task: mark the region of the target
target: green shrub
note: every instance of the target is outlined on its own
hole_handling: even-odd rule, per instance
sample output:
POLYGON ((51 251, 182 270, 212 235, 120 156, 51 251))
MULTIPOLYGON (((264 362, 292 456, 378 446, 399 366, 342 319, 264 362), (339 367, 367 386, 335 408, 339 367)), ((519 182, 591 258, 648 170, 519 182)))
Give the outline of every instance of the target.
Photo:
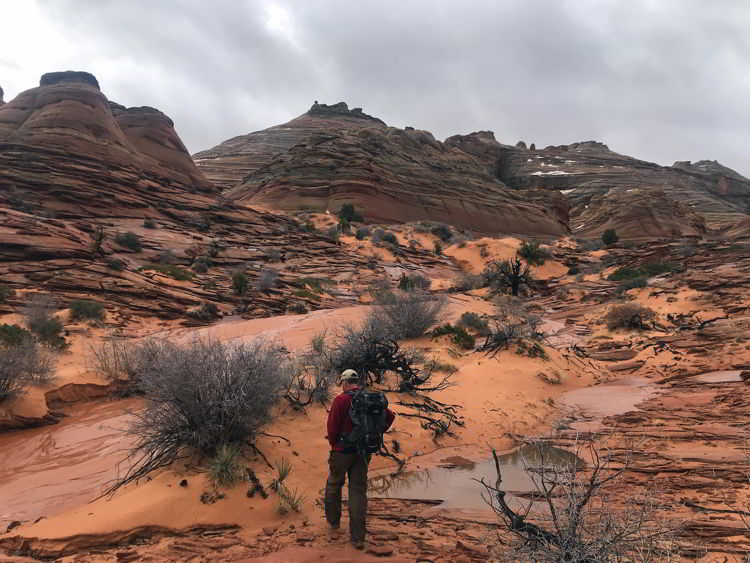
POLYGON ((437 337, 446 335, 450 335, 453 343, 462 348, 467 349, 473 349, 475 345, 475 338, 463 328, 449 324, 444 324, 434 329, 430 334, 433 337, 437 337))
POLYGON ((15 291, 11 288, 6 285, 0 284, 0 303, 4 303, 15 295, 15 291))
POLYGON ((530 241, 523 241, 516 253, 527 262, 532 265, 537 266, 545 264, 546 259, 550 257, 549 253, 545 250, 541 249, 538 242, 530 241))
POLYGON ((349 223, 355 222, 359 222, 363 221, 362 215, 356 212, 354 205, 350 204, 344 204, 340 209, 338 215, 340 220, 345 220, 349 223))
POLYGON ((644 288, 647 284, 647 278, 643 276, 633 278, 620 283, 617 289, 617 293, 623 293, 631 289, 638 288, 644 288))
POLYGON ((372 233, 370 229, 365 227, 361 227, 356 230, 355 234, 355 238, 358 240, 363 240, 372 233))
POLYGON ((117 271, 123 271, 126 267, 126 262, 120 259, 114 258, 108 259, 107 266, 108 268, 117 271))
POLYGON ((351 233, 351 222, 345 219, 340 219, 337 227, 340 232, 348 234, 351 233))
POLYGON ((607 246, 611 246, 619 241, 619 237, 614 229, 607 229, 602 235, 602 242, 607 246))
POLYGON ((474 312, 464 312, 457 322, 456 326, 466 329, 466 328, 474 330, 483 336, 489 332, 489 323, 487 319, 474 312))
POLYGON ((33 334, 29 331, 16 324, 12 325, 6 324, 2 324, 0 327, 0 345, 7 346, 18 346, 26 342, 33 341, 34 339, 33 334))
POLYGON ((340 232, 337 226, 333 225, 335 226, 331 226, 324 231, 324 236, 328 238, 333 240, 338 241, 340 236, 340 232))
POLYGON ((384 242, 389 243, 394 245, 398 245, 398 239, 396 235, 392 232, 390 231, 384 231, 381 237, 384 242))
POLYGON ((153 229, 157 228, 157 224, 156 223, 153 219, 148 218, 143 221, 143 226, 144 228, 153 229))
POLYGON ((438 224, 433 226, 430 230, 431 234, 439 238, 442 242, 446 243, 450 241, 453 237, 453 233, 449 225, 443 224, 438 224))
POLYGON ((608 276, 608 280, 613 281, 624 281, 642 277, 647 278, 659 275, 665 273, 674 272, 678 270, 678 266, 670 262, 648 262, 637 268, 621 267, 608 276))
POLYGON ((194 274, 191 272, 181 267, 169 264, 151 264, 139 268, 139 271, 155 271, 161 273, 179 281, 188 281, 194 278, 194 274))
POLYGON ((140 252, 142 249, 142 243, 140 237, 136 234, 129 231, 124 233, 119 233, 115 236, 114 240, 117 244, 121 246, 129 249, 135 252, 140 252))
POLYGON ((320 301, 321 297, 319 294, 314 292, 307 289, 298 289, 293 292, 295 296, 316 301, 320 301))
POLYGON ((443 251, 443 246, 441 242, 439 241, 435 241, 434 244, 434 250, 435 254, 440 255, 442 255, 443 251))
POLYGON ((191 267, 193 271, 199 273, 203 273, 207 272, 212 263, 211 258, 204 256, 199 256, 195 258, 195 259, 191 267))
POLYGON ((569 267, 567 274, 570 275, 576 275, 580 273, 580 268, 577 266, 573 266, 569 267))
POLYGON ((418 273, 410 275, 404 274, 403 273, 399 281, 398 288, 404 291, 414 291, 415 289, 426 290, 430 288, 431 284, 430 280, 426 277, 418 273))
POLYGON ((64 328, 63 325, 54 315, 57 308, 53 299, 50 295, 42 294, 37 294, 32 296, 23 313, 27 326, 36 334, 40 341, 51 347, 59 349, 64 349, 69 346, 61 334, 64 328))
POLYGON ((104 316, 105 310, 103 305, 94 301, 82 299, 74 300, 69 303, 69 308, 71 312, 71 319, 76 320, 82 320, 86 319, 93 320, 101 320, 104 316))
POLYGON ((245 273, 239 270, 237 270, 231 273, 232 281, 232 288, 234 292, 238 295, 245 295, 249 288, 249 279, 245 273))

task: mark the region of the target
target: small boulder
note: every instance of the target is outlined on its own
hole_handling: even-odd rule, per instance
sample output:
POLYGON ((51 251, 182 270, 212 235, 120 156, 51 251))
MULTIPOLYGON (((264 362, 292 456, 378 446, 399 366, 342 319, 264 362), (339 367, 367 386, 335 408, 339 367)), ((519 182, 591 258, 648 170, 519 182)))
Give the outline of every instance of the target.
POLYGON ((392 555, 394 551, 392 547, 386 546, 370 545, 368 548, 368 552, 380 557, 387 557, 392 555))
POLYGON ((262 528, 263 533, 267 536, 273 536, 276 531, 277 531, 277 527, 273 526, 266 526, 262 528))

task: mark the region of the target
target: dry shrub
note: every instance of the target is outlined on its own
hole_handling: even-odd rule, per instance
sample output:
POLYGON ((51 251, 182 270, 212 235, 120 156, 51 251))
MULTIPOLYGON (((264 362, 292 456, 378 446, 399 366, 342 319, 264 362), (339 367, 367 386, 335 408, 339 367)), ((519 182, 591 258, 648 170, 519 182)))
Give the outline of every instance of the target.
POLYGON ((41 348, 36 342, 28 339, 18 345, 10 346, 0 346, 0 401, 14 397, 25 392, 30 385, 47 383, 54 372, 54 358, 50 352, 41 348))
POLYGON ((635 303, 624 303, 626 304, 616 305, 610 309, 604 318, 608 328, 611 330, 622 328, 631 330, 648 328, 653 325, 653 321, 657 318, 656 312, 651 309, 635 303))
POLYGON ((379 295, 377 304, 373 310, 372 315, 380 319, 384 329, 389 330, 392 336, 397 339, 406 338, 417 338, 423 336, 432 327, 439 323, 444 317, 445 302, 443 298, 425 292, 413 291, 411 292, 387 292, 379 295))
POLYGON ((552 448, 554 441, 542 438, 526 439, 521 452, 524 469, 533 484, 533 493, 527 502, 507 500, 503 484, 499 459, 493 448, 492 453, 495 460, 497 479, 493 486, 482 481, 486 489, 485 499, 518 541, 504 550, 502 560, 518 561, 588 563, 611 561, 645 562, 678 560, 673 539, 677 525, 666 521, 657 513, 663 508, 657 505, 652 491, 646 489, 641 497, 626 493, 617 487, 617 482, 629 466, 632 449, 608 448, 606 439, 596 447, 591 440, 575 439, 567 455, 561 455, 552 448))
POLYGON ((127 473, 110 488, 110 492, 159 468, 169 466, 184 452, 213 457, 222 446, 250 443, 261 427, 272 419, 271 410, 281 396, 287 385, 286 353, 276 345, 263 340, 225 343, 215 340, 198 338, 185 345, 167 343, 155 348, 154 357, 136 373, 140 388, 148 402, 144 410, 136 413, 128 431, 138 439, 128 456, 132 463, 127 473))
POLYGON ((279 275, 277 271, 273 269, 267 268, 263 268, 259 273, 258 278, 256 282, 256 290, 264 292, 274 288, 278 284, 279 275))
POLYGON ((40 341, 54 348, 63 349, 67 347, 64 337, 60 334, 63 330, 63 324, 56 318, 55 313, 58 308, 53 297, 48 294, 35 294, 30 299, 23 311, 23 315, 28 327, 34 332, 40 341))

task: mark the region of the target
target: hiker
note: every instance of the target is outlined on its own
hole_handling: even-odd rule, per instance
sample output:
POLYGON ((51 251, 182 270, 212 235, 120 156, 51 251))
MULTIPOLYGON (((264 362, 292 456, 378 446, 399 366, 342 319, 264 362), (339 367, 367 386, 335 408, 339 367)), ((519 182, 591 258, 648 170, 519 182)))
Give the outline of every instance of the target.
POLYGON ((382 447, 383 433, 389 429, 396 416, 387 406, 387 399, 383 393, 364 391, 358 375, 353 369, 347 369, 340 375, 339 382, 344 391, 332 401, 327 424, 327 438, 331 446, 329 458, 329 473, 325 489, 325 518, 333 529, 340 528, 341 508, 341 490, 348 473, 348 503, 350 535, 355 548, 362 550, 365 546, 367 499, 367 472, 372 453, 378 453, 382 447))

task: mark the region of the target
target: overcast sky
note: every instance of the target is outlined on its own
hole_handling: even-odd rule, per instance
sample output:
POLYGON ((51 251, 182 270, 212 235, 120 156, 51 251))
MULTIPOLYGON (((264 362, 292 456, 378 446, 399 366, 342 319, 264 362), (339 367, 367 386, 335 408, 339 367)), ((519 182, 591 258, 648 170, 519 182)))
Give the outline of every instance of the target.
POLYGON ((750 0, 380 0, 367 0, 208 0, 0 0, 0 82, 7 100, 35 85, 43 72, 71 69, 93 72, 108 98, 128 106, 151 105, 169 114, 191 153, 208 148, 230 137, 282 123, 306 111, 315 99, 325 104, 344 101, 397 127, 412 126, 432 131, 441 140, 453 134, 491 129, 501 142, 514 143, 520 139, 542 146, 585 140, 601 140, 616 151, 666 165, 678 160, 716 159, 749 177, 748 134, 750 123, 750 0))

